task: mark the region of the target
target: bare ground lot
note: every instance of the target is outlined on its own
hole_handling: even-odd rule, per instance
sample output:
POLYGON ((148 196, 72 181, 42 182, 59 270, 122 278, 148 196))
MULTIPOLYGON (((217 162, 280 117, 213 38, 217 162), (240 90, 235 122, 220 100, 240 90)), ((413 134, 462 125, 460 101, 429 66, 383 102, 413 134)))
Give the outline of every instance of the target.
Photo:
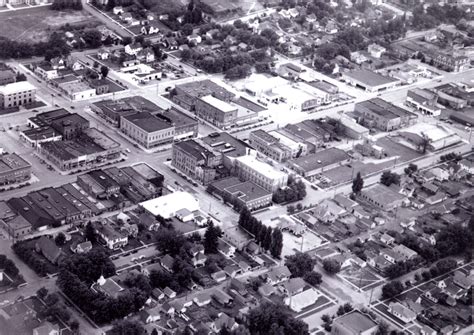
POLYGON ((99 24, 92 17, 84 11, 56 11, 52 10, 47 6, 34 8, 24 9, 16 11, 8 11, 0 13, 0 36, 6 37, 18 41, 43 41, 47 39, 50 33, 59 27, 67 23, 71 25, 88 25, 93 26, 99 24))

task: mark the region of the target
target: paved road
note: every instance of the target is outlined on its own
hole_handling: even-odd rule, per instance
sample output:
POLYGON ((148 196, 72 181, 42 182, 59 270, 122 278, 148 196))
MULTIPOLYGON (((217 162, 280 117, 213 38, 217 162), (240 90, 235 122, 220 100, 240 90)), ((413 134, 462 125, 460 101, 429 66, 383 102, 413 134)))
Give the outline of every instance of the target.
POLYGON ((108 28, 113 31, 118 35, 120 36, 124 36, 133 37, 134 35, 127 29, 123 26, 118 24, 112 20, 105 16, 100 12, 95 9, 89 5, 89 0, 81 0, 84 10, 86 11, 100 21, 108 28))

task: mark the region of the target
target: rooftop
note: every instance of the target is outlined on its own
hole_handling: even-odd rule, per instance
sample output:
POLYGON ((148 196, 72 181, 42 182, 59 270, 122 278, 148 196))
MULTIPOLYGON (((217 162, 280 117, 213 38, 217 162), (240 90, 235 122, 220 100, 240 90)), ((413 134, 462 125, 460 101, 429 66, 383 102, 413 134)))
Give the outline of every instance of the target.
POLYGON ((312 154, 295 159, 292 163, 293 165, 297 166, 305 171, 311 171, 315 169, 321 168, 335 163, 345 161, 351 157, 344 151, 340 149, 336 148, 329 148, 312 154))
POLYGON ((211 157, 215 157, 214 153, 204 147, 200 144, 194 140, 188 140, 186 141, 182 141, 174 144, 174 146, 179 148, 183 151, 190 155, 194 156, 196 159, 200 160, 204 158, 211 157))
POLYGON ((160 131, 166 129, 172 128, 174 126, 147 112, 137 112, 137 113, 130 115, 123 116, 123 119, 125 119, 132 123, 143 130, 149 133, 160 131))
POLYGON ((378 74, 369 70, 356 70, 344 73, 345 76, 356 80, 368 86, 376 86, 385 85, 393 82, 397 82, 398 80, 378 74))
POLYGON ((390 188, 382 184, 379 183, 364 189, 362 192, 368 197, 374 199, 378 199, 378 201, 388 204, 397 201, 403 200, 406 197, 394 191, 390 188))
POLYGON ((257 159, 255 156, 247 155, 236 158, 241 164, 246 166, 264 176, 271 179, 278 179, 283 178, 287 175, 285 173, 276 169, 270 165, 257 159))
POLYGON ((37 88, 27 81, 21 81, 19 82, 11 83, 4 86, 0 86, 0 94, 8 95, 17 93, 22 92, 34 90, 37 88))
POLYGON ((213 183, 212 186, 221 191, 226 191, 231 194, 235 196, 245 202, 251 201, 257 199, 270 195, 271 195, 271 192, 267 191, 254 183, 249 181, 244 182, 240 181, 237 177, 230 177, 218 181, 213 183))
POLYGON ((15 153, 11 153, 13 154, 9 154, 1 156, 0 157, 0 173, 30 167, 32 165, 15 153))
POLYGON ((400 117, 413 117, 417 115, 386 101, 380 98, 374 98, 369 100, 360 102, 355 105, 358 106, 362 106, 368 109, 372 112, 386 118, 394 119, 400 117))
POLYGON ((242 156, 246 154, 248 146, 245 143, 226 132, 222 132, 218 133, 213 133, 201 139, 204 143, 210 146, 214 152, 219 152, 227 156, 236 157, 242 156))
POLYGON ((360 334, 377 326, 377 323, 368 316, 356 310, 334 319, 334 324, 339 325, 347 329, 349 329, 355 334, 360 334))
POLYGON ((202 97, 201 96, 201 100, 225 113, 234 112, 237 108, 237 107, 230 104, 211 95, 207 95, 202 97))

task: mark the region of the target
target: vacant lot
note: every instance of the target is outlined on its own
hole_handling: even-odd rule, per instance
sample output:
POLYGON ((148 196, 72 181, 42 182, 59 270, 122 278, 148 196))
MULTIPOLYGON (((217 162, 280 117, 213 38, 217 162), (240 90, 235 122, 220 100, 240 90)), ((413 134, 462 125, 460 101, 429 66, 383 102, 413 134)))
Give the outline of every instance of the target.
POLYGON ((14 11, 0 12, 0 35, 18 41, 43 41, 47 39, 50 33, 59 27, 67 23, 71 25, 89 25, 93 26, 98 24, 85 11, 53 11, 47 6, 45 7, 31 8, 14 11))

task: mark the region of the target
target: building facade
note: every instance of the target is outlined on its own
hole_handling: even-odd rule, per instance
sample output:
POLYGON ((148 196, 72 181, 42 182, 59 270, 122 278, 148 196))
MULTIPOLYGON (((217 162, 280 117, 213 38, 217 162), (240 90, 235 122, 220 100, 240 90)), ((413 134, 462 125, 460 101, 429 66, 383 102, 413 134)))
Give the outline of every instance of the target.
POLYGON ((26 161, 16 154, 12 153, 0 157, 0 185, 16 183, 28 180, 31 176, 31 164, 26 161))
POLYGON ((273 192, 277 191, 280 188, 287 186, 288 179, 288 175, 274 168, 266 163, 259 161, 254 156, 248 155, 236 158, 235 163, 236 172, 239 178, 246 181, 250 181, 268 191, 273 192))
POLYGON ((120 127, 121 131, 147 149, 173 141, 175 133, 175 127, 172 125, 162 120, 147 112, 139 113, 131 115, 125 116, 121 118, 120 127))
POLYGON ((8 108, 17 107, 34 102, 36 98, 36 87, 26 81, 8 84, 0 87, 0 107, 4 108, 8 108))

